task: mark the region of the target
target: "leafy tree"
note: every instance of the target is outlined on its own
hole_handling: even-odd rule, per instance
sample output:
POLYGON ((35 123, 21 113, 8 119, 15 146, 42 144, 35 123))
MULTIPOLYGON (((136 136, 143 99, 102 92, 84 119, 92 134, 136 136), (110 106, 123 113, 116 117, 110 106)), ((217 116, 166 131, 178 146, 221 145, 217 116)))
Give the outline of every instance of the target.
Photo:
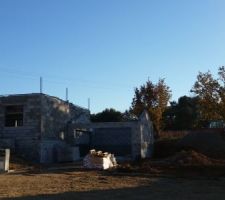
POLYGON ((193 98, 191 97, 184 96, 179 98, 177 107, 177 111, 176 115, 175 122, 177 129, 181 130, 185 130, 194 128, 196 127, 198 123, 197 119, 198 115, 198 98, 196 97, 193 98))
POLYGON ((169 88, 165 83, 165 79, 159 79, 158 83, 157 84, 153 84, 152 82, 148 80, 144 85, 140 86, 140 88, 135 88, 135 92, 130 110, 130 112, 138 117, 143 111, 145 108, 149 113, 150 117, 153 122, 155 130, 158 132, 162 129, 163 124, 162 119, 163 113, 165 110, 171 96, 171 92, 169 88))
POLYGON ((163 114, 163 118, 164 128, 166 130, 176 130, 177 128, 175 122, 176 115, 177 111, 177 103, 176 101, 172 101, 171 103, 170 101, 170 106, 167 107, 163 114))
POLYGON ((110 109, 106 109, 101 112, 96 114, 92 114, 91 117, 91 121, 94 122, 118 122, 123 121, 123 114, 121 112, 114 110, 116 109, 111 108, 110 109))
MULTIPOLYGON (((194 85, 191 91, 191 92, 195 93, 198 98, 199 98, 200 112, 200 116, 199 116, 201 121, 208 121, 221 119, 224 114, 222 116, 221 113, 221 109, 224 111, 223 106, 225 102, 224 93, 225 86, 220 84, 219 79, 215 79, 211 73, 210 71, 209 71, 205 73, 199 72, 199 73, 197 77, 197 80, 194 85)), ((220 68, 218 73, 221 80, 224 84, 224 76, 225 78, 224 67, 220 68)))
POLYGON ((168 107, 164 113, 164 117, 165 129, 170 130, 185 130, 194 128, 198 126, 198 113, 199 109, 198 102, 198 98, 196 97, 191 97, 183 96, 179 98, 178 103, 174 101, 172 102, 170 102, 170 106, 168 107))
POLYGON ((136 116, 133 114, 128 110, 127 110, 123 113, 122 114, 123 121, 134 121, 138 120, 137 116, 136 116))
POLYGON ((218 112, 223 120, 225 121, 225 67, 223 66, 218 69, 218 77, 219 75, 218 81, 219 85, 220 83, 218 91, 219 95, 219 108, 218 112))

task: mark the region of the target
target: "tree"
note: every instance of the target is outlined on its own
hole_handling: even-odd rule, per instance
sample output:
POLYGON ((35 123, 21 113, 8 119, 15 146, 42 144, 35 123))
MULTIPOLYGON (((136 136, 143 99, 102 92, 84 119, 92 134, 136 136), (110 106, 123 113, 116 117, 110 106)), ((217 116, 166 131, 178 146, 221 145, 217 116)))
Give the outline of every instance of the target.
POLYGON ((198 115, 199 109, 198 98, 196 97, 191 97, 183 96, 179 98, 178 102, 172 101, 174 102, 170 102, 170 107, 169 105, 164 113, 164 117, 165 129, 168 130, 186 130, 194 128, 198 126, 198 115))
POLYGON ((198 113, 199 109, 198 104, 198 98, 196 97, 190 97, 184 96, 179 98, 177 107, 177 111, 176 115, 175 122, 177 129, 182 130, 186 130, 194 128, 198 126, 198 113))
POLYGON ((106 109, 101 112, 96 114, 92 114, 91 117, 91 121, 94 122, 118 122, 123 121, 123 114, 121 112, 114 110, 116 109, 111 108, 110 109, 106 109))
MULTIPOLYGON (((200 112, 200 120, 208 122, 212 120, 218 120, 222 118, 221 111, 221 110, 224 106, 222 105, 225 103, 224 92, 224 85, 220 85, 219 80, 214 78, 210 71, 209 71, 205 73, 199 72, 197 79, 191 91, 192 92, 199 98, 200 112)), ((224 72, 224 67, 220 68, 218 73, 220 78, 223 83, 224 81, 225 74, 224 72)))
POLYGON ((218 69, 218 77, 219 75, 218 81, 219 85, 220 83, 218 91, 219 95, 219 111, 218 111, 222 119, 225 121, 225 67, 223 66, 218 69))
POLYGON ((152 82, 148 80, 144 85, 140 86, 140 88, 135 88, 135 92, 130 110, 130 112, 138 117, 143 111, 145 109, 147 110, 153 123, 155 129, 158 133, 162 128, 163 126, 162 117, 171 96, 171 92, 169 88, 165 83, 165 79, 159 79, 158 83, 157 84, 153 84, 152 82))
POLYGON ((137 116, 136 116, 133 114, 128 110, 126 110, 123 114, 122 112, 122 117, 124 122, 133 121, 134 121, 138 120, 137 116))
POLYGON ((167 130, 176 130, 177 128, 175 122, 176 115, 177 111, 177 103, 176 101, 172 101, 171 103, 170 101, 170 106, 167 106, 166 110, 164 111, 163 116, 164 129, 167 130))

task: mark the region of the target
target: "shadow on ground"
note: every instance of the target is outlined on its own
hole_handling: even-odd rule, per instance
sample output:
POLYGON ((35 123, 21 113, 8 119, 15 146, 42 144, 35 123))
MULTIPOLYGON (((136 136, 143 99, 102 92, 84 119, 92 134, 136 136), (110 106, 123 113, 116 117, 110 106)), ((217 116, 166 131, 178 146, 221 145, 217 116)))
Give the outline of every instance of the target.
POLYGON ((210 180, 206 181, 196 180, 190 181, 192 180, 176 179, 177 180, 171 179, 162 178, 142 186, 127 188, 114 189, 100 190, 84 191, 80 192, 72 191, 62 193, 54 194, 47 194, 32 196, 13 197, 9 197, 1 198, 3 200, 72 200, 76 199, 77 200, 96 199, 101 200, 105 199, 110 200, 116 199, 121 200, 129 199, 130 200, 143 199, 141 200, 147 199, 162 200, 160 199, 177 200, 186 200, 190 199, 194 200, 201 199, 209 200, 220 199, 225 199, 225 193, 224 189, 225 185, 225 180, 216 181, 210 180))
POLYGON ((129 199, 147 199, 150 197, 149 194, 149 188, 147 187, 140 187, 136 188, 132 188, 108 190, 100 190, 84 192, 68 192, 57 194, 44 195, 30 196, 21 197, 9 198, 3 198, 3 200, 65 200, 80 199, 78 200, 87 199, 96 199, 100 200, 107 199, 109 200, 114 199, 125 199, 129 197, 129 199))

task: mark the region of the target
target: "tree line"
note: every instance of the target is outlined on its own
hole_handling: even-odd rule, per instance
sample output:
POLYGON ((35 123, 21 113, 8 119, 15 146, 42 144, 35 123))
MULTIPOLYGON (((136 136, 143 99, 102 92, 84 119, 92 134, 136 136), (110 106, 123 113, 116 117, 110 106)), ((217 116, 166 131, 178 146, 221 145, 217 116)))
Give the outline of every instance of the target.
POLYGON ((149 80, 139 87, 136 87, 134 91, 134 96, 130 108, 123 113, 119 112, 114 109, 106 109, 99 113, 91 115, 91 120, 94 122, 125 121, 136 120, 143 110, 147 110, 154 125, 156 132, 163 130, 184 130, 198 128, 208 127, 210 122, 215 121, 225 121, 225 67, 223 66, 218 68, 218 71, 216 77, 209 71, 205 72, 201 72, 197 75, 196 80, 191 89, 192 96, 181 96, 176 103, 176 101, 171 101, 172 93, 169 86, 166 84, 165 79, 160 79, 155 84, 149 80))

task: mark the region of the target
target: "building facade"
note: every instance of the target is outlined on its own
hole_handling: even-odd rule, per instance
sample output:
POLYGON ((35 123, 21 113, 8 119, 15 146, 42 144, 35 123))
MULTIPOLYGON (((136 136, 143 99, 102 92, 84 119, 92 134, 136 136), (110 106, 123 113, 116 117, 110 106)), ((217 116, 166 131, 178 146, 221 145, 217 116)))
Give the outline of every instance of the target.
POLYGON ((152 123, 146 111, 144 111, 137 121, 127 122, 90 123, 90 111, 71 103, 49 95, 38 93, 27 94, 0 96, 0 148, 10 148, 11 152, 23 157, 28 160, 44 163, 74 161, 86 155, 90 149, 95 149, 114 153, 116 157, 124 157, 132 159, 151 157, 154 140, 152 123))
POLYGON ((39 162, 52 162, 57 161, 57 153, 59 153, 59 149, 63 149, 67 145, 65 140, 67 129, 67 125, 73 121, 78 121, 84 123, 89 122, 90 115, 88 110, 74 105, 73 104, 55 97, 44 94, 36 93, 31 94, 0 96, 0 148, 10 148, 12 152, 24 157, 27 159, 39 162))
POLYGON ((154 134, 153 125, 146 110, 141 115, 138 120, 134 121, 126 122, 112 122, 94 123, 90 123, 84 124, 74 123, 70 124, 70 140, 75 146, 79 146, 81 155, 85 155, 89 149, 94 149, 114 153, 116 157, 121 157, 131 159, 133 160, 139 158, 150 158, 153 152, 154 138, 154 134))

